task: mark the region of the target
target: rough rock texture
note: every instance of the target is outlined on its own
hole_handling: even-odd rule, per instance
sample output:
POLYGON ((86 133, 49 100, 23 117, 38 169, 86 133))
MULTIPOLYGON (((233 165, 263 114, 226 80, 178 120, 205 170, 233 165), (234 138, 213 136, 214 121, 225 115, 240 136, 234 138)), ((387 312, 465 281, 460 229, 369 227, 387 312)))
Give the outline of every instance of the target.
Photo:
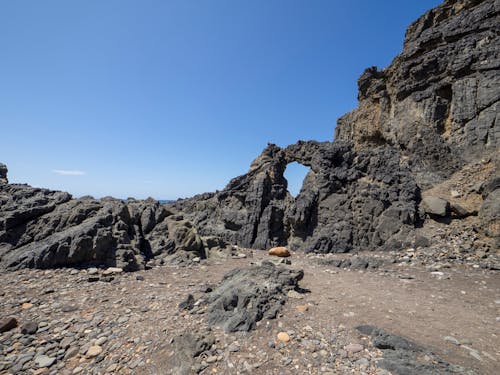
POLYGON ((175 203, 174 207, 191 219, 202 235, 217 236, 230 243, 260 249, 289 244, 292 248, 318 252, 345 252, 355 249, 371 249, 379 247, 399 247, 418 219, 417 210, 419 191, 406 165, 401 162, 400 153, 392 148, 378 148, 356 152, 347 142, 317 142, 298 142, 283 149, 270 144, 252 164, 248 173, 232 180, 223 191, 213 194, 206 194, 175 203), (294 199, 287 190, 287 182, 283 175, 286 165, 296 161, 311 168, 299 195, 294 199))
POLYGON ((88 197, 74 199, 67 193, 16 184, 2 184, 0 188, 0 267, 14 269, 25 267, 34 268, 48 268, 64 266, 85 266, 96 265, 117 266, 129 271, 144 268, 146 261, 155 256, 171 254, 177 252, 193 257, 204 256, 202 242, 192 225, 181 216, 174 214, 156 201, 151 199, 143 201, 130 199, 125 202, 114 198, 105 198, 98 200, 88 197))
POLYGON ((383 358, 379 362, 379 366, 389 371, 394 374, 403 375, 434 374, 468 374, 469 372, 459 366, 455 366, 448 363, 433 355, 433 353, 403 337, 391 334, 374 326, 368 325, 364 325, 356 328, 360 333, 371 337, 374 346, 384 352, 383 358))
POLYGON ((466 163, 498 150, 500 142, 499 102, 500 94, 500 36, 499 2, 494 0, 448 0, 438 7, 429 11, 407 28, 403 51, 387 68, 380 71, 375 67, 367 69, 358 80, 359 92, 359 107, 338 120, 335 139, 353 141, 357 149, 364 149, 379 145, 392 145, 402 150, 409 158, 420 185, 424 188, 442 180, 466 163))
POLYGON ((249 331, 254 328, 256 323, 263 319, 274 319, 286 300, 286 292, 298 288, 298 281, 303 278, 303 270, 293 270, 276 266, 270 262, 262 262, 262 265, 255 265, 248 268, 236 269, 226 274, 220 284, 207 298, 208 321, 212 324, 223 327, 226 332, 249 331))
POLYGON ((232 180, 223 191, 212 194, 204 194, 175 204, 190 217, 203 235, 217 236, 231 243, 257 248, 287 245, 294 249, 318 252, 342 252, 380 248, 395 249, 413 242, 412 228, 422 225, 427 210, 431 218, 444 217, 463 218, 481 212, 479 216, 486 224, 485 235, 498 237, 498 192, 471 206, 449 205, 439 197, 429 197, 418 211, 422 192, 444 182, 467 165, 498 154, 500 142, 500 124, 498 120, 498 104, 500 96, 500 74, 499 1, 450 0, 422 16, 408 28, 402 53, 386 69, 368 68, 359 79, 359 107, 339 119, 334 143, 300 142, 282 149, 270 144, 252 164, 248 173, 232 180), (287 163, 298 162, 311 168, 296 200, 286 191, 287 183, 283 176, 287 163))
POLYGON ((0 268, 47 267, 105 264, 131 270, 143 267, 149 258, 158 257, 180 262, 187 258, 203 258, 210 254, 218 254, 233 245, 262 249, 285 245, 292 249, 319 253, 400 248, 416 244, 415 228, 426 228, 426 222, 438 218, 443 222, 473 217, 473 225, 487 240, 488 246, 498 249, 500 238, 500 216, 498 178, 500 135, 499 109, 500 85, 500 2, 496 0, 446 0, 443 4, 427 12, 408 27, 402 52, 386 69, 368 68, 359 79, 359 107, 338 120, 334 142, 299 142, 285 148, 269 145, 252 164, 248 173, 234 179, 220 192, 208 193, 166 205, 150 200, 145 201, 89 198, 73 199, 69 194, 8 183, 6 165, 0 164, 0 268), (295 199, 288 193, 284 170, 291 161, 311 167, 300 193, 295 199), (484 180, 473 181, 479 186, 461 192, 450 200, 444 189, 455 175, 484 176, 484 180), (433 197, 452 203, 435 212, 422 200, 433 197))
POLYGON ((6 165, 2 163, 0 163, 0 185, 6 184, 8 183, 7 174, 8 170, 6 165))

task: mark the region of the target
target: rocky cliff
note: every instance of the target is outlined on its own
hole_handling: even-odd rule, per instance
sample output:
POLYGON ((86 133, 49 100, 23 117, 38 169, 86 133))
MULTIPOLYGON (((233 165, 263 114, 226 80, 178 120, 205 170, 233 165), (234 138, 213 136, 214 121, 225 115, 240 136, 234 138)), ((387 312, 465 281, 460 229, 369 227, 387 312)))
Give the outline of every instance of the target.
POLYGON ((338 120, 334 142, 300 142, 282 149, 270 144, 252 164, 248 173, 231 181, 223 191, 199 196, 177 203, 176 207, 189 215, 202 234, 219 236, 229 242, 255 248, 285 245, 312 252, 345 252, 355 250, 394 249, 419 243, 414 229, 423 225, 427 219, 461 219, 478 214, 482 221, 476 228, 498 241, 499 225, 497 186, 500 127, 498 112, 500 86, 499 1, 450 0, 425 14, 408 28, 402 53, 386 69, 368 68, 359 79, 359 107, 338 120), (283 176, 286 165, 295 161, 311 168, 296 200, 287 191, 287 183, 283 176), (484 189, 481 184, 494 187, 484 189))
POLYGON ((277 245, 283 245, 309 252, 343 252, 380 249, 399 249, 406 246, 428 246, 433 233, 425 230, 434 221, 447 224, 461 232, 462 226, 475 232, 466 238, 475 246, 479 243, 489 251, 500 248, 500 218, 499 159, 500 129, 498 110, 500 91, 500 2, 493 0, 449 0, 426 13, 408 28, 402 53, 386 69, 368 68, 359 79, 359 107, 338 120, 334 142, 299 142, 284 148, 269 144, 251 165, 248 173, 234 179, 220 192, 204 194, 165 205, 152 200, 145 201, 89 198, 73 199, 69 194, 7 183, 7 167, 0 163, 0 266, 4 268, 35 267, 39 268, 88 264, 116 265, 131 270, 145 267, 148 260, 156 257, 182 259, 202 258, 230 245, 262 249, 277 245), (311 168, 296 199, 288 192, 284 171, 290 162, 298 162, 311 168))

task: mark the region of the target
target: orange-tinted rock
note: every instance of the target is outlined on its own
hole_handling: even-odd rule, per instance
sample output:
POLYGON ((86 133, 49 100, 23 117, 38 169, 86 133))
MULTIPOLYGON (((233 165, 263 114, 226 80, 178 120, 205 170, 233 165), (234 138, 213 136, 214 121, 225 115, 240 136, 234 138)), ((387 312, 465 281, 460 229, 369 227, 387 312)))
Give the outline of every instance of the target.
POLYGON ((289 251, 286 247, 274 247, 269 250, 269 255, 273 256, 284 257, 288 257, 291 255, 289 251))

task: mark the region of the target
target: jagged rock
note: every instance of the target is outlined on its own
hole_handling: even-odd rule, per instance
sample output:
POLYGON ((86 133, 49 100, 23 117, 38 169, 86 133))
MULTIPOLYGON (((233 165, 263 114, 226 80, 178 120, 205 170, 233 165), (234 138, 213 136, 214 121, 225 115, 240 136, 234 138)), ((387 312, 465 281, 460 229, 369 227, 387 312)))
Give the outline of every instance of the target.
POLYGON ((6 165, 2 163, 0 163, 0 185, 4 184, 8 184, 7 174, 8 170, 6 165))
POLYGON ((383 358, 378 361, 378 366, 395 374, 405 375, 430 374, 465 374, 466 370, 458 366, 452 365, 442 360, 436 356, 430 351, 403 337, 389 333, 384 330, 371 325, 363 325, 356 328, 362 334, 371 337, 374 346, 379 349, 383 350, 383 358), (428 360, 423 359, 426 355, 428 360))
POLYGON ((147 260, 157 255, 174 253, 176 250, 190 252, 195 256, 204 256, 203 246, 192 225, 186 220, 170 219, 176 215, 152 199, 142 201, 131 199, 124 201, 112 198, 105 198, 98 200, 88 197, 74 199, 67 193, 16 184, 2 184, 0 188, 0 268, 17 269, 25 267, 36 268, 47 268, 67 266, 100 265, 115 267, 128 271, 143 269, 147 260))
POLYGON ((169 374, 181 375, 185 375, 193 373, 192 367, 195 362, 195 358, 199 356, 211 348, 215 341, 215 337, 208 331, 196 331, 194 332, 185 332, 175 337, 172 343, 172 350, 167 357, 166 366, 169 374))
POLYGON ((225 189, 214 194, 205 194, 174 203, 171 207, 180 211, 193 222, 202 236, 215 236, 233 244, 260 249, 287 245, 292 248, 316 252, 347 252, 353 249, 400 247, 417 220, 418 189, 407 168, 401 162, 401 154, 393 148, 382 148, 357 152, 353 150, 350 144, 342 142, 301 142, 282 149, 270 144, 251 165, 249 173, 232 180, 225 189), (287 164, 296 161, 311 168, 304 182, 304 186, 295 200, 287 190, 287 182, 283 175, 287 164))
POLYGON ((236 269, 226 274, 221 282, 207 297, 208 321, 212 324, 223 327, 226 332, 248 331, 254 328, 257 322, 263 319, 274 319, 286 300, 286 293, 298 287, 298 281, 303 278, 303 271, 292 270, 282 267, 278 267, 270 262, 262 262, 262 265, 254 265, 247 268, 236 269))
POLYGON ((408 27, 402 53, 396 57, 390 66, 380 71, 375 67, 367 69, 358 80, 360 102, 358 108, 339 119, 336 129, 336 139, 352 141, 357 149, 364 149, 382 145, 395 146, 404 152, 421 187, 425 189, 447 177, 465 163, 495 152, 500 144, 500 123, 498 115, 500 92, 500 47, 498 2, 494 0, 479 1, 473 0, 447 0, 441 5, 429 11, 408 27))
POLYGON ((429 196, 422 199, 422 206, 425 212, 425 213, 441 217, 444 217, 448 215, 450 208, 449 202, 441 198, 432 196, 429 196))

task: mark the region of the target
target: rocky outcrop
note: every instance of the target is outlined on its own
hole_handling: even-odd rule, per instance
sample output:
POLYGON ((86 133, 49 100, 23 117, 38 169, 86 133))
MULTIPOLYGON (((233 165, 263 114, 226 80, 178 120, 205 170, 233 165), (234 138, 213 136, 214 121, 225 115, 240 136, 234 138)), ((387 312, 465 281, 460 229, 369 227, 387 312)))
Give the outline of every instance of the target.
POLYGON ((299 142, 283 149, 270 144, 252 164, 248 173, 232 180, 223 191, 199 196, 177 203, 176 207, 186 213, 204 235, 218 236, 231 243, 257 248, 287 245, 294 249, 317 252, 345 252, 354 250, 395 249, 413 243, 413 229, 427 219, 459 219, 480 213, 479 217, 487 225, 486 236, 498 236, 498 209, 496 192, 467 206, 423 193, 445 181, 464 167, 498 153, 500 142, 500 124, 498 120, 498 104, 500 92, 499 4, 493 0, 449 0, 429 11, 408 28, 402 53, 386 69, 368 68, 359 79, 359 107, 338 120, 334 142, 299 142), (287 164, 295 161, 311 168, 296 200, 287 191, 287 182, 282 176, 287 164), (425 200, 420 204, 421 190, 425 200))
POLYGON ((212 325, 221 326, 226 332, 247 331, 254 329, 257 322, 263 319, 275 319, 286 300, 286 292, 298 288, 298 282, 303 278, 304 274, 302 270, 293 270, 276 266, 270 262, 262 262, 262 265, 253 265, 248 268, 236 269, 225 275, 219 286, 208 295, 206 303, 207 303, 208 320, 212 325))
POLYGON ((270 144, 252 164, 248 173, 232 180, 225 189, 214 194, 207 194, 176 202, 173 206, 190 218, 203 236, 217 236, 230 243, 261 249, 284 245, 313 252, 342 252, 383 247, 398 247, 407 240, 408 234, 418 219, 417 210, 419 191, 399 152, 392 148, 378 148, 356 152, 347 142, 311 142, 299 142, 284 149, 270 144), (299 195, 294 199, 287 190, 287 182, 283 175, 287 165, 295 161, 311 168, 299 195))
POLYGON ((0 163, 0 185, 6 184, 8 183, 7 174, 8 170, 6 165, 2 163, 0 163))
POLYGON ((339 119, 336 129, 336 139, 353 141, 357 150, 383 145, 395 146, 408 158, 420 187, 427 188, 442 181, 465 164, 497 151, 500 144, 499 102, 500 96, 500 33, 499 2, 492 0, 448 0, 438 7, 429 11, 407 28, 403 51, 386 69, 379 70, 375 67, 367 69, 358 80, 359 92, 359 107, 339 119))
POLYGON ((415 227, 425 227, 426 220, 438 220, 442 223, 473 217, 473 227, 487 238, 486 245, 498 248, 500 233, 499 217, 498 160, 500 137, 498 110, 500 94, 500 4, 494 0, 448 0, 421 17, 408 27, 402 52, 386 69, 368 68, 359 79, 359 107, 338 120, 334 142, 302 141, 284 148, 270 144, 251 165, 249 172, 232 180, 222 191, 204 194, 165 205, 152 201, 83 198, 73 199, 69 194, 7 183, 7 167, 0 163, 0 268, 37 267, 41 268, 85 264, 106 264, 132 270, 144 267, 148 259, 156 257, 179 261, 223 252, 232 245, 261 249, 286 245, 291 249, 322 253, 382 249, 395 249, 416 244, 415 227), (288 192, 284 171, 290 162, 297 162, 311 168, 296 199, 288 192), (477 188, 465 190, 450 198, 445 189, 456 176, 482 176, 477 188))
POLYGON ((25 267, 34 268, 49 268, 65 266, 84 266, 97 265, 116 266, 130 271, 144 268, 148 260, 156 256, 169 256, 173 254, 178 257, 182 254, 185 258, 204 257, 202 242, 192 225, 180 215, 176 215, 153 199, 142 201, 130 199, 126 201, 110 198, 98 200, 88 197, 73 199, 69 193, 36 188, 27 185, 5 184, 0 186, 0 268, 16 269, 25 267))

